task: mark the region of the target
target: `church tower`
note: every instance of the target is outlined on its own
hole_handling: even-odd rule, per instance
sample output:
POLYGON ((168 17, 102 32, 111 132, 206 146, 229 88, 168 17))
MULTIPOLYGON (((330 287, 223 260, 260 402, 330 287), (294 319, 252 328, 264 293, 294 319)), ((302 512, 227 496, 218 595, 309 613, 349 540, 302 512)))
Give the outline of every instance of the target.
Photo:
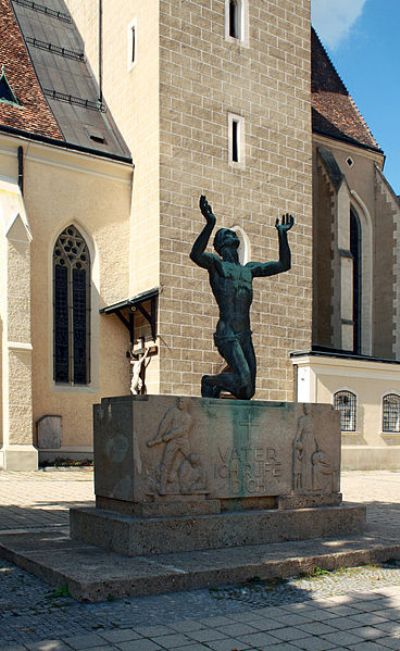
POLYGON ((85 51, 109 107, 131 151, 135 166, 130 233, 130 295, 159 287, 158 353, 148 368, 148 392, 199 395, 201 375, 221 369, 221 360, 212 344, 217 315, 207 278, 189 259, 189 251, 204 222, 198 208, 199 194, 206 194, 217 217, 217 226, 235 227, 241 237, 243 260, 272 260, 278 258, 278 242, 274 223, 279 214, 291 212, 298 222, 289 235, 292 252, 292 269, 288 274, 255 282, 252 321, 258 365, 257 399, 293 400, 293 373, 288 351, 311 347, 312 200, 310 56, 310 0, 124 0, 101 0, 97 2, 65 1, 85 42, 85 51))

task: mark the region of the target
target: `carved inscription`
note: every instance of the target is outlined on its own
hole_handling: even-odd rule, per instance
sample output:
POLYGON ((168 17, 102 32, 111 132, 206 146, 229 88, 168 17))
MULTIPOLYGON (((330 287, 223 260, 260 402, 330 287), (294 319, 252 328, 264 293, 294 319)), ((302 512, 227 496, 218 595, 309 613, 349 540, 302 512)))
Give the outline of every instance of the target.
POLYGON ((225 481, 233 493, 240 494, 264 495, 269 493, 270 487, 282 476, 282 465, 278 458, 278 454, 275 448, 270 447, 262 448, 243 447, 239 448, 218 446, 218 456, 217 461, 214 466, 214 478, 225 481))

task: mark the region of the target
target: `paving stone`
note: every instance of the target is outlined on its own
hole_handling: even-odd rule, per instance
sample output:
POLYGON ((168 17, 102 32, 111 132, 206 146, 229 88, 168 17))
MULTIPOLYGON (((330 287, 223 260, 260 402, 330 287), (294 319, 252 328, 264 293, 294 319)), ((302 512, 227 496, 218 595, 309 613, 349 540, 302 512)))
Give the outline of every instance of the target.
POLYGON ((388 621, 390 622, 385 622, 381 624, 376 624, 376 628, 382 631, 388 635, 390 634, 393 637, 400 638, 400 623, 396 623, 395 621, 388 621))
POLYGON ((335 644, 344 646, 348 646, 360 643, 360 638, 350 632, 346 631, 337 631, 334 633, 328 634, 323 636, 323 638, 335 644))
POLYGON ((360 625, 360 621, 353 618, 353 615, 348 617, 340 617, 328 619, 329 624, 328 624, 331 628, 341 630, 346 630, 359 627, 360 625))
POLYGON ((351 645, 348 647, 350 651, 382 651, 382 649, 381 644, 373 642, 365 641, 360 644, 355 645, 351 645))
POLYGON ((154 642, 163 648, 171 650, 176 649, 182 646, 187 646, 191 640, 183 634, 177 634, 173 635, 169 635, 158 637, 151 638, 154 642))
POLYGON ((316 637, 309 637, 298 640, 293 640, 292 643, 298 648, 305 651, 327 651, 331 649, 335 649, 336 645, 323 639, 316 637))
MULTIPOLYGON (((233 622, 232 618, 227 617, 223 616, 215 616, 199 620, 201 624, 202 624, 207 627, 216 627, 233 624, 233 622)), ((251 616, 251 614, 246 614, 247 616, 251 616)))
POLYGON ((89 649, 89 648, 104 645, 104 640, 99 635, 95 634, 89 634, 80 636, 66 638, 64 642, 73 649, 79 651, 89 649))
POLYGON ((335 629, 328 625, 321 622, 310 622, 312 623, 302 624, 298 626, 298 627, 309 635, 321 635, 329 633, 334 633, 335 629))
POLYGON ((70 646, 68 646, 60 640, 53 640, 47 639, 49 640, 42 640, 38 642, 34 643, 27 643, 26 646, 30 651, 70 651, 70 646))
POLYGON ((130 640, 140 639, 141 637, 137 632, 132 629, 111 629, 113 630, 97 632, 99 635, 106 640, 113 643, 125 641, 130 640))
POLYGON ((157 625, 159 626, 141 626, 135 627, 135 631, 141 635, 142 637, 146 637, 151 638, 170 634, 174 632, 169 627, 165 626, 157 625))
MULTIPOLYGON (((370 626, 384 623, 388 621, 386 618, 377 615, 374 613, 367 612, 369 613, 359 613, 351 616, 353 620, 370 626)), ((400 618, 400 612, 399 615, 400 618)))
POLYGON ((308 618, 313 621, 321 621, 323 622, 332 619, 336 618, 336 615, 327 610, 323 610, 319 608, 309 607, 311 608, 303 610, 302 615, 308 618))
POLYGON ((352 633, 364 639, 372 639, 370 640, 376 639, 380 637, 385 637, 385 632, 374 627, 370 626, 363 626, 363 627, 352 629, 351 630, 352 633))
POLYGON ((247 634, 240 636, 238 636, 240 640, 247 644, 250 647, 265 647, 273 644, 277 639, 268 634, 260 632, 260 633, 247 634))
POLYGON ((299 625, 304 624, 311 621, 310 618, 305 615, 293 614, 288 614, 284 616, 276 618, 276 621, 281 622, 285 626, 295 626, 299 625))
POLYGON ((159 645, 148 639, 142 639, 138 640, 133 640, 115 644, 117 645, 115 646, 122 651, 156 651, 162 649, 159 645))
POLYGON ((266 631, 284 627, 284 625, 281 621, 269 619, 257 618, 258 619, 249 620, 249 625, 250 625, 259 630, 266 631))
POLYGON ((198 642, 207 642, 213 640, 222 639, 228 637, 228 635, 221 631, 216 629, 206 628, 193 631, 187 631, 186 636, 198 642))
POLYGON ((370 599, 372 600, 358 602, 354 604, 354 608, 355 608, 362 612, 373 612, 377 610, 381 610, 385 603, 387 604, 387 600, 377 599, 379 600, 370 599))
POLYGON ((188 632, 200 630, 206 628, 204 624, 200 621, 190 620, 182 620, 184 621, 171 623, 171 629, 181 632, 188 632))
POLYGON ((231 651, 234 649, 237 651, 241 651, 248 648, 247 644, 238 640, 230 638, 223 638, 225 639, 208 641, 207 646, 214 651, 231 651))
POLYGON ((374 611, 373 615, 376 616, 380 616, 385 618, 386 619, 399 620, 400 618, 399 609, 395 608, 386 608, 378 611, 374 611))
POLYGON ((233 624, 226 626, 219 627, 219 631, 223 634, 228 637, 237 637, 241 638, 243 634, 244 635, 258 632, 251 626, 247 625, 243 623, 236 623, 238 624, 233 624))
POLYGON ((179 651, 209 651, 209 647, 201 644, 193 644, 193 645, 182 647, 180 647, 179 651))
POLYGON ((384 638, 380 638, 379 640, 379 644, 380 644, 382 649, 392 649, 396 651, 399 651, 400 646, 399 645, 399 640, 395 638, 386 637, 384 638))
POLYGON ((298 647, 297 647, 290 643, 289 643, 282 642, 275 645, 269 646, 264 648, 267 650, 271 649, 271 651, 298 651, 298 647))
POLYGON ((339 617, 340 616, 349 616, 358 615, 359 611, 358 610, 347 605, 338 605, 336 606, 328 606, 327 609, 329 612, 339 617))
POLYGON ((276 629, 271 632, 271 635, 281 640, 288 641, 309 637, 310 634, 307 632, 295 627, 287 627, 289 628, 276 629))

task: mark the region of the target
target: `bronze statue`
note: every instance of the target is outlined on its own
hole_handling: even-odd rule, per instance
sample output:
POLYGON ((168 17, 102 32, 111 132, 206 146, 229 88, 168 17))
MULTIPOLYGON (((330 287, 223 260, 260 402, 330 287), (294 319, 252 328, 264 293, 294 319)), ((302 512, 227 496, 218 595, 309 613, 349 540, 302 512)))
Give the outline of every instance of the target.
POLYGON ((229 366, 229 371, 212 376, 206 375, 202 377, 201 390, 202 396, 219 398, 221 391, 226 391, 240 399, 251 399, 255 393, 256 361, 250 329, 250 308, 253 296, 252 289, 253 278, 275 275, 289 270, 291 265, 291 256, 286 233, 294 226, 294 217, 286 213, 282 218, 281 224, 278 218, 275 225, 278 232, 279 246, 279 261, 269 262, 249 262, 245 265, 240 264, 238 255, 239 239, 234 231, 226 228, 219 229, 214 238, 214 248, 219 255, 210 254, 205 251, 216 222, 216 218, 206 198, 203 194, 200 198, 200 209, 207 222, 191 249, 190 257, 197 265, 208 270, 211 288, 218 305, 220 313, 214 339, 216 347, 229 366))

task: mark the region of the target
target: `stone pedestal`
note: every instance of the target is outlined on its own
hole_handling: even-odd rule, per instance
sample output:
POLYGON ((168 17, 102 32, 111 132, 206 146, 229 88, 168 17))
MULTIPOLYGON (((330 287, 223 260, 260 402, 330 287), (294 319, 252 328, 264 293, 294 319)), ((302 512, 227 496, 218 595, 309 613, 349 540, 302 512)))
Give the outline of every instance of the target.
POLYGON ((94 447, 96 508, 71 510, 71 536, 77 539, 130 555, 215 548, 282 540, 294 540, 357 532, 362 528, 365 516, 364 508, 342 506, 339 486, 340 472, 340 439, 339 416, 330 405, 226 400, 164 396, 127 397, 102 399, 94 409, 94 447))

